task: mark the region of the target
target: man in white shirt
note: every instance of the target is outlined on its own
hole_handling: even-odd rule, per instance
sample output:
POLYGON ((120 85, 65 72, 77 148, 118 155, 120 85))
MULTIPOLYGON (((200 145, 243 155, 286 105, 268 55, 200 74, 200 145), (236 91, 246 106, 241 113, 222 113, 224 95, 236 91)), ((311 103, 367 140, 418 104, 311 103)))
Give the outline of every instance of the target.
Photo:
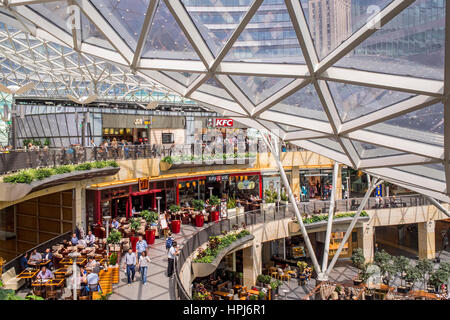
MULTIPOLYGON (((136 256, 134 252, 133 253, 132 248, 129 248, 128 252, 125 255, 124 259, 126 267, 127 278, 128 284, 129 285, 132 283, 130 282, 134 282, 135 274, 136 256)), ((123 268, 125 269, 125 265, 123 268)))
POLYGON ((92 231, 89 231, 88 234, 85 239, 87 243, 87 246, 91 247, 94 246, 95 241, 95 237, 92 233, 92 231))
POLYGON ((169 249, 168 254, 168 268, 167 275, 172 278, 173 276, 174 262, 175 256, 179 254, 179 251, 177 247, 177 243, 175 240, 172 244, 172 247, 169 249))

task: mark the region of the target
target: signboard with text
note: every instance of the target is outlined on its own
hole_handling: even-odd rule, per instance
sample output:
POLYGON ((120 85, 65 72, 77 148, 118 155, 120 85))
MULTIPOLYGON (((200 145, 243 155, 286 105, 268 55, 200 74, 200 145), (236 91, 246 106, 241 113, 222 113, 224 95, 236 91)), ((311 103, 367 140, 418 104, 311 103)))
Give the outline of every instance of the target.
POLYGON ((147 178, 139 178, 138 182, 139 184, 139 191, 145 191, 149 189, 149 182, 147 178))
POLYGON ((221 118, 215 119, 209 118, 207 122, 207 127, 210 128, 232 128, 233 126, 233 119, 227 119, 221 118))

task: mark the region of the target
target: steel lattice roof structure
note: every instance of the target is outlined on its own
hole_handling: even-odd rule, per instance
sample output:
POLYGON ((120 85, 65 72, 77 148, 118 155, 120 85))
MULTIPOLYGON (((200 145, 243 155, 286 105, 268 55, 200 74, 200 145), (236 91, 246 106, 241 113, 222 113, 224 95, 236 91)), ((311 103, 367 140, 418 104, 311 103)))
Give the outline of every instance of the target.
MULTIPOLYGON (((176 0, 70 0, 66 1, 38 0, 3 0, 0 9, 0 21, 44 41, 44 47, 56 45, 72 48, 70 55, 91 57, 93 66, 97 62, 117 68, 125 74, 139 77, 138 86, 146 82, 169 90, 255 128, 275 130, 282 139, 368 173, 450 203, 449 131, 450 57, 450 37, 450 10, 445 0, 176 0)), ((93 69, 78 66, 79 74, 88 74, 93 69)), ((25 52, 16 51, 15 64, 19 55, 25 60, 25 52)))

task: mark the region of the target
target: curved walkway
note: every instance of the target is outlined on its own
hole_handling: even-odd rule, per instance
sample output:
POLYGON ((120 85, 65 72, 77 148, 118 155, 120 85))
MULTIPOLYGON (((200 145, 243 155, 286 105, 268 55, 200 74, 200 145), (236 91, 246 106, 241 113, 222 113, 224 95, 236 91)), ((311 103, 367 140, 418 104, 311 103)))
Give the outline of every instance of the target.
MULTIPOLYGON (((120 273, 120 280, 119 284, 115 285, 113 289, 113 293, 110 297, 111 300, 174 300, 172 287, 175 280, 167 278, 167 267, 168 263, 167 256, 167 251, 165 247, 165 242, 164 238, 160 239, 156 238, 154 244, 150 246, 149 252, 149 256, 151 260, 151 264, 147 273, 147 284, 142 286, 140 273, 136 270, 135 280, 129 287, 127 284, 127 278, 125 270, 121 268, 120 273)), ((194 234, 202 229, 189 225, 183 225, 179 234, 173 234, 175 239, 180 246, 194 234)), ((123 259, 120 266, 123 267, 123 259)), ((207 227, 208 225, 203 226, 207 227)))

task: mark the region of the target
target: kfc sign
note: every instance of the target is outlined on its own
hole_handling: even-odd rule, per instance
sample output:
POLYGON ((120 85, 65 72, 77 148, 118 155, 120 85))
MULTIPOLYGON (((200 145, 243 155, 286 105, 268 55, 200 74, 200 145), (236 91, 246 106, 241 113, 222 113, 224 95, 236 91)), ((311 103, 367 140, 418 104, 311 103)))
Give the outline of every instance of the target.
POLYGON ((215 119, 214 124, 215 127, 233 127, 233 120, 231 119, 215 119))

